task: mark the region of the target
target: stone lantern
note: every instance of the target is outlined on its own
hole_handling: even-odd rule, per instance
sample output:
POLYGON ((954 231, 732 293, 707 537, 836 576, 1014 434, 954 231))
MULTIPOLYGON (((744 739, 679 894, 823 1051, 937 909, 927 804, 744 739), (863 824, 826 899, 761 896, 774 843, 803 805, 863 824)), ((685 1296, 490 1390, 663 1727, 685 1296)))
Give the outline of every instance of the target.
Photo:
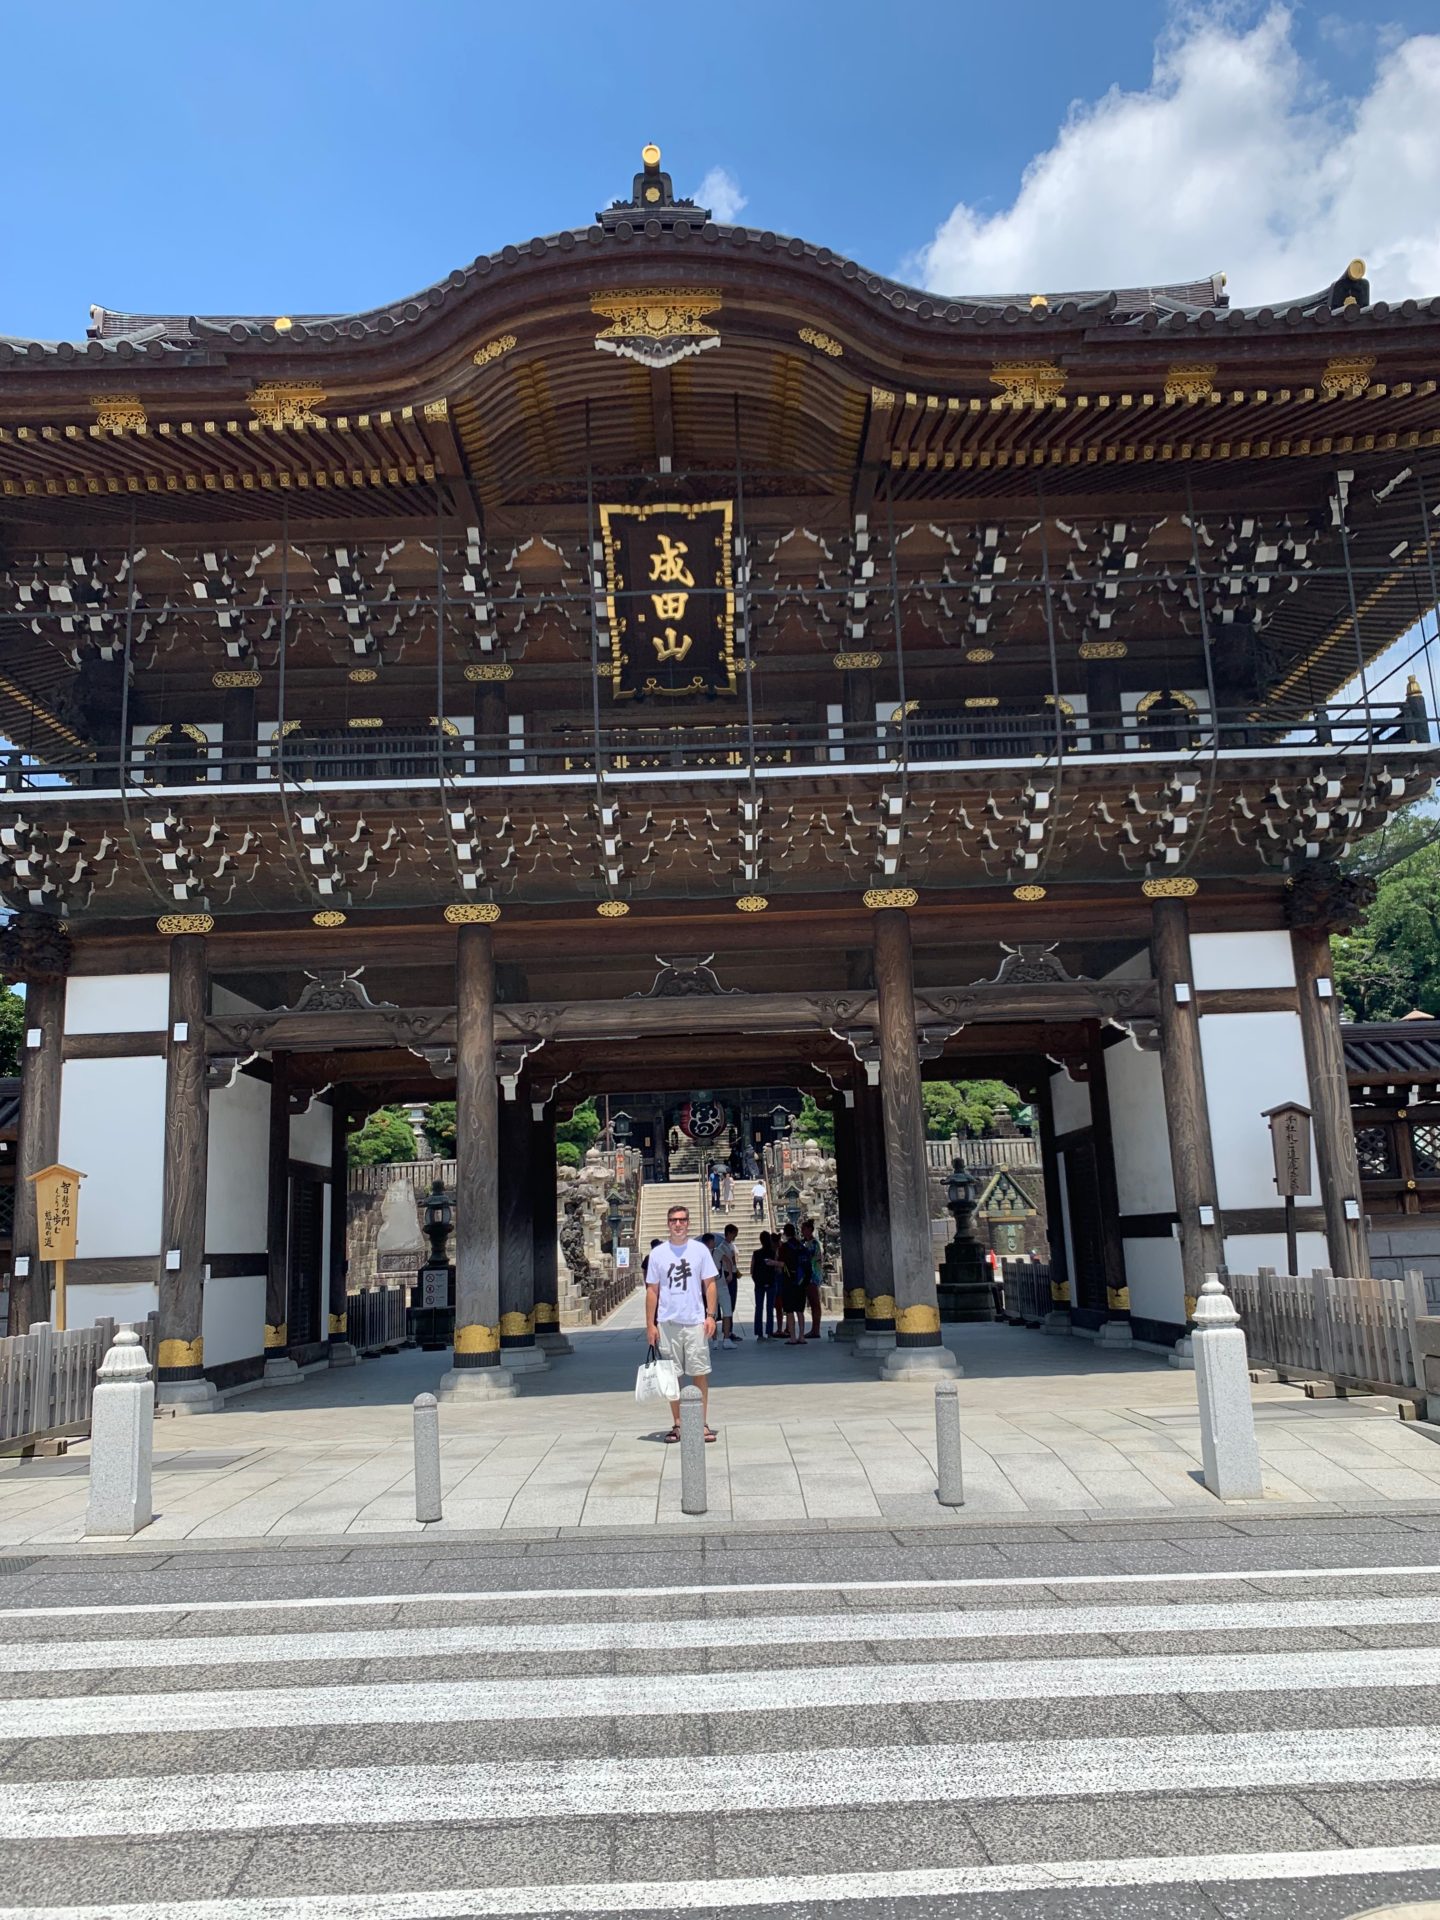
POLYGON ((946 1190, 948 1208, 955 1222, 955 1232, 943 1259, 938 1286, 939 1311, 942 1322, 990 1322, 995 1318, 993 1289, 986 1248, 974 1220, 977 1201, 976 1183, 959 1158, 955 1158, 946 1190))

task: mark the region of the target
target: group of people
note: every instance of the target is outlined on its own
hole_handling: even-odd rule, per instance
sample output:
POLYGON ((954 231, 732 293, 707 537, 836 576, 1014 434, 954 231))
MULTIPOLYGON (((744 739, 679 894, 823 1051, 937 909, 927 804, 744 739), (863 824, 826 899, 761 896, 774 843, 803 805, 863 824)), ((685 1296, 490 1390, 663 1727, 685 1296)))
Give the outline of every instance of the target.
MULTIPOLYGON (((734 1176, 729 1166, 721 1167, 712 1162, 708 1168, 708 1181, 710 1189, 712 1207, 720 1211, 730 1211, 734 1206, 735 1186, 734 1176)), ((753 1212, 756 1219, 763 1219, 765 1214, 766 1190, 764 1179, 756 1176, 751 1188, 751 1196, 753 1212)))
MULTIPOLYGON (((673 1362, 678 1377, 690 1377, 701 1392, 707 1443, 717 1437, 708 1423, 708 1379, 711 1369, 710 1347, 717 1339, 728 1348, 743 1342, 734 1325, 738 1298, 738 1227, 731 1222, 719 1238, 710 1232, 692 1240, 688 1209, 677 1203, 667 1214, 668 1241, 653 1241, 644 1263, 647 1338, 651 1347, 673 1362)), ((765 1231, 750 1263, 755 1292, 754 1335, 757 1342, 780 1339, 795 1347, 821 1338, 821 1251, 812 1219, 787 1225, 779 1235, 765 1231), (807 1309, 812 1323, 806 1331, 807 1309)), ((666 1441, 679 1443, 679 1400, 671 1402, 673 1424, 666 1441)))

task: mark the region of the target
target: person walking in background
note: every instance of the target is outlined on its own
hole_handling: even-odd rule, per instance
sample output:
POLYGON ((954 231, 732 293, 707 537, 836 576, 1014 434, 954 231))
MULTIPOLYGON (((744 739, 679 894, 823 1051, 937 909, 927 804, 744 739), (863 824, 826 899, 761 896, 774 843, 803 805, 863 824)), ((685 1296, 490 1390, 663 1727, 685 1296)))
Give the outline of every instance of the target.
POLYGON ((757 1178, 752 1188, 753 1215, 756 1220, 763 1220, 765 1212, 766 1189, 763 1180, 757 1178))
POLYGON ((738 1228, 733 1222, 726 1225, 716 1255, 721 1290, 720 1301, 724 1337, 722 1345, 732 1348, 741 1344, 741 1336, 736 1333, 733 1319, 738 1295, 738 1228))
POLYGON ((716 1263, 717 1278, 716 1297, 716 1315, 714 1329, 710 1337, 712 1342, 719 1334, 721 1325, 720 1312, 724 1304, 723 1295, 723 1279, 719 1277, 716 1236, 713 1231, 708 1231, 700 1236, 700 1242, 716 1263))
POLYGON ((727 1163, 721 1174, 721 1182, 720 1205, 722 1210, 728 1213, 733 1209, 734 1201, 734 1177, 732 1169, 727 1163))
POLYGON ((809 1339, 820 1339, 821 1333, 822 1305, 820 1287, 822 1272, 822 1253, 813 1218, 801 1221, 800 1242, 802 1254, 802 1271, 807 1291, 807 1300, 811 1315, 811 1329, 805 1337, 809 1339))
POLYGON ((781 1266, 780 1289, 783 1314, 783 1332, 786 1343, 793 1346, 804 1345, 804 1310, 807 1297, 802 1271, 803 1254, 794 1224, 786 1223, 779 1247, 781 1266))
POLYGON ((719 1168, 711 1161, 708 1172, 712 1207, 718 1209, 721 1203, 721 1178, 719 1168))
POLYGON ((775 1253, 775 1235, 762 1231, 759 1244, 752 1254, 750 1271, 755 1293, 754 1331, 757 1342, 775 1338, 776 1287, 780 1265, 775 1253))

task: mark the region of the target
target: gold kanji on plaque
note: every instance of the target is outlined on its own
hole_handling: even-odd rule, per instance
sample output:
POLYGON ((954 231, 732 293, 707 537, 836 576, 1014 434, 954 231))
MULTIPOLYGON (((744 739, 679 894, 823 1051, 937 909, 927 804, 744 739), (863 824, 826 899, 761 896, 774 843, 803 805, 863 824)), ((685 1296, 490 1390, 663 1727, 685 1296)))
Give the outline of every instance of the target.
POLYGON ((600 514, 605 567, 606 615, 610 631, 610 674, 613 694, 622 699, 735 692, 732 508, 728 501, 701 505, 601 506, 600 514))

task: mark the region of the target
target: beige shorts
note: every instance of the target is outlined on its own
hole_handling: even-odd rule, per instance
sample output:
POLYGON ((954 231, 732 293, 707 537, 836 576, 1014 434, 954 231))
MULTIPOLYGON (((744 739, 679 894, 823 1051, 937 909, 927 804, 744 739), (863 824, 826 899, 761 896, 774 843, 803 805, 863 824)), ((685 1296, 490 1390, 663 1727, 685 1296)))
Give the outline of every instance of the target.
POLYGON ((672 1361, 680 1374, 694 1378, 710 1374, 711 1368, 710 1350, 703 1323, 696 1325, 673 1322, 660 1322, 658 1328, 660 1353, 672 1361))

